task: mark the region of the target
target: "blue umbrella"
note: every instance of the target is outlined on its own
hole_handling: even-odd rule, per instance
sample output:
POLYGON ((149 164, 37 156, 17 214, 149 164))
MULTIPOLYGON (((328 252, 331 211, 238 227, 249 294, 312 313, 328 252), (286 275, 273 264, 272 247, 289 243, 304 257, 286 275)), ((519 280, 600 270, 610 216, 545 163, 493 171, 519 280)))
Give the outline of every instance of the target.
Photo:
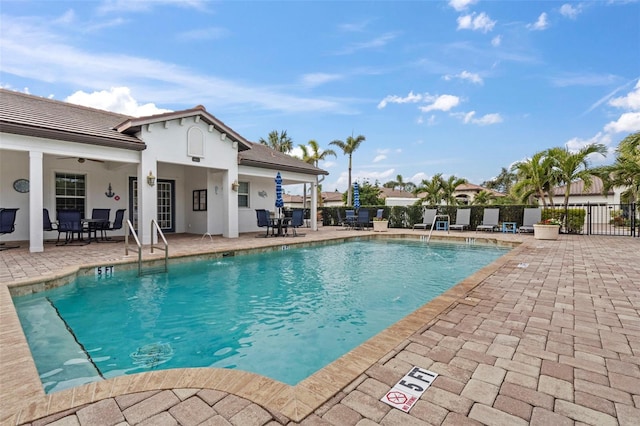
POLYGON ((357 182, 354 183, 353 192, 353 206, 356 210, 360 208, 360 202, 359 191, 359 187, 357 182))
POLYGON ((279 209, 283 207, 284 205, 282 189, 282 180, 280 172, 278 172, 275 179, 276 187, 276 196, 275 207, 279 209))

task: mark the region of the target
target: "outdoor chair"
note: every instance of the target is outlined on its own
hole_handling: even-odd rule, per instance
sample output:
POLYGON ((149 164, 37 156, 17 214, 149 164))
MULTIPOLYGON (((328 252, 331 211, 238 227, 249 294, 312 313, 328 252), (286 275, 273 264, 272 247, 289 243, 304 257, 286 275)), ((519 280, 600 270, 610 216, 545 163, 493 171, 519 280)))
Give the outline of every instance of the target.
POLYGON ((99 222, 88 222, 88 226, 87 228, 90 237, 92 231, 94 233, 94 237, 97 241, 97 234, 99 230, 100 232, 102 241, 106 239, 105 231, 109 227, 110 209, 98 208, 94 208, 92 212, 91 220, 99 222))
MULTIPOLYGON (((110 224, 108 222, 106 227, 104 228, 103 232, 111 231, 115 231, 121 229, 122 229, 123 225, 125 209, 117 209, 115 215, 114 222, 110 224)), ((106 236, 106 241, 111 242, 117 242, 110 238, 106 236)))
MULTIPOLYGON (((302 210, 293 210, 291 218, 290 226, 293 228, 293 237, 298 236, 297 232, 297 228, 304 225, 304 211, 302 210)), ((303 235, 305 234, 300 234, 303 235)))
POLYGON ((376 215, 376 219, 378 220, 382 220, 383 218, 384 213, 384 209, 377 209, 376 215))
MULTIPOLYGON (((15 221, 18 208, 4 208, 0 210, 0 235, 3 235, 13 233, 15 229, 15 221)), ((19 246, 10 246, 5 243, 0 243, 0 251, 6 250, 14 248, 19 248, 19 246)))
MULTIPOLYGON (((47 231, 49 232, 54 231, 58 231, 58 227, 57 224, 52 222, 50 218, 50 215, 48 209, 44 208, 43 209, 43 231, 47 231)), ((55 242, 59 242, 60 232, 58 232, 58 241, 55 242)))
POLYGON ((499 215, 499 208, 485 208, 483 214, 483 219, 482 224, 476 227, 476 231, 490 231, 492 232, 498 229, 499 215))
POLYGON ((57 245, 66 245, 71 244, 73 241, 74 235, 77 235, 77 241, 85 243, 82 238, 83 232, 84 230, 82 224, 82 213, 77 210, 59 210, 57 215, 58 221, 58 233, 65 233, 65 241, 61 244, 58 241, 57 245))
POLYGON ((370 226, 369 210, 365 209, 359 209, 356 221, 356 226, 361 229, 369 228, 370 226))
POLYGON ((459 230, 461 231, 470 227, 470 214, 471 210, 468 208, 462 209, 458 208, 456 215, 456 223, 448 225, 450 230, 459 230))
POLYGON ((354 227, 356 225, 356 221, 355 210, 346 210, 346 217, 345 222, 346 226, 350 229, 354 227))
POLYGON ((257 221, 257 227, 267 227, 266 233, 264 236, 265 238, 269 236, 269 228, 271 228, 272 234, 274 236, 274 230, 273 221, 270 219, 268 210, 262 209, 256 209, 257 221))
POLYGON ((433 225, 437 212, 437 209, 424 209, 423 216, 423 222, 421 223, 417 223, 413 225, 413 229, 430 229, 433 225))
POLYGON ((526 233, 524 232, 530 233, 534 232, 533 225, 541 221, 541 208, 525 208, 523 218, 523 225, 519 227, 518 232, 521 233, 526 233))

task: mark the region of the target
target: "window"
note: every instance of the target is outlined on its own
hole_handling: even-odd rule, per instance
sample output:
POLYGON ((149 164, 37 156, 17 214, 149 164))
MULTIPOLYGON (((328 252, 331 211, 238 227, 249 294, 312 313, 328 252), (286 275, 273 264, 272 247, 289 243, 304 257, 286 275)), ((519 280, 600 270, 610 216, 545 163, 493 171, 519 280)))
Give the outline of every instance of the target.
POLYGON ((56 206, 56 210, 71 209, 81 211, 84 216, 86 201, 86 176, 82 175, 66 173, 56 173, 55 182, 56 206))
POLYGON ((249 207, 249 183, 247 182, 239 182, 238 195, 238 207, 249 207))

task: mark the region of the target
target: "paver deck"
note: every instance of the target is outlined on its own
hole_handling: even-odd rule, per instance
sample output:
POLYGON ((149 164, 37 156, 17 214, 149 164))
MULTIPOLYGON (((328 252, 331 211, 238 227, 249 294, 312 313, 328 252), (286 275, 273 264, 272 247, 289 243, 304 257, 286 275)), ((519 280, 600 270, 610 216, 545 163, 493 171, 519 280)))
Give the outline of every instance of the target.
MULTIPOLYGON (((30 253, 24 248, 0 252, 0 424, 65 425, 294 425, 472 425, 477 424, 500 425, 640 425, 640 238, 561 235, 559 241, 535 241, 531 235, 437 232, 433 238, 486 239, 519 244, 514 250, 319 372, 293 387, 243 371, 216 369, 179 369, 125 376, 45 395, 14 309, 8 287, 55 280, 86 266, 131 262, 120 244, 93 244, 82 247, 58 247, 47 245, 44 253, 30 253), (408 414, 380 402, 381 397, 414 365, 440 374, 408 414)), ((300 243, 374 233, 323 228, 299 238, 256 238, 255 233, 231 240, 188 235, 170 235, 171 257, 300 243)), ((386 236, 425 235, 424 231, 390 230, 386 236)))

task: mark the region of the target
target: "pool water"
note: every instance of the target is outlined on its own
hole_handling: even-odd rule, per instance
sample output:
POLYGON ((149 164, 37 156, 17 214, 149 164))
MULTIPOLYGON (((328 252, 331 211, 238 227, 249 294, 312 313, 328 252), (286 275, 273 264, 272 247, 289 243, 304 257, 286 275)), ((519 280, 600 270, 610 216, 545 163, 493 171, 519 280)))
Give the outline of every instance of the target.
POLYGON ((104 378, 160 369, 209 366, 250 371, 293 385, 314 373, 505 253, 508 249, 495 246, 429 243, 401 240, 375 240, 350 242, 171 265, 168 273, 137 278, 136 271, 116 271, 111 277, 81 277, 71 284, 45 292, 13 298, 46 392, 53 392, 104 378))

